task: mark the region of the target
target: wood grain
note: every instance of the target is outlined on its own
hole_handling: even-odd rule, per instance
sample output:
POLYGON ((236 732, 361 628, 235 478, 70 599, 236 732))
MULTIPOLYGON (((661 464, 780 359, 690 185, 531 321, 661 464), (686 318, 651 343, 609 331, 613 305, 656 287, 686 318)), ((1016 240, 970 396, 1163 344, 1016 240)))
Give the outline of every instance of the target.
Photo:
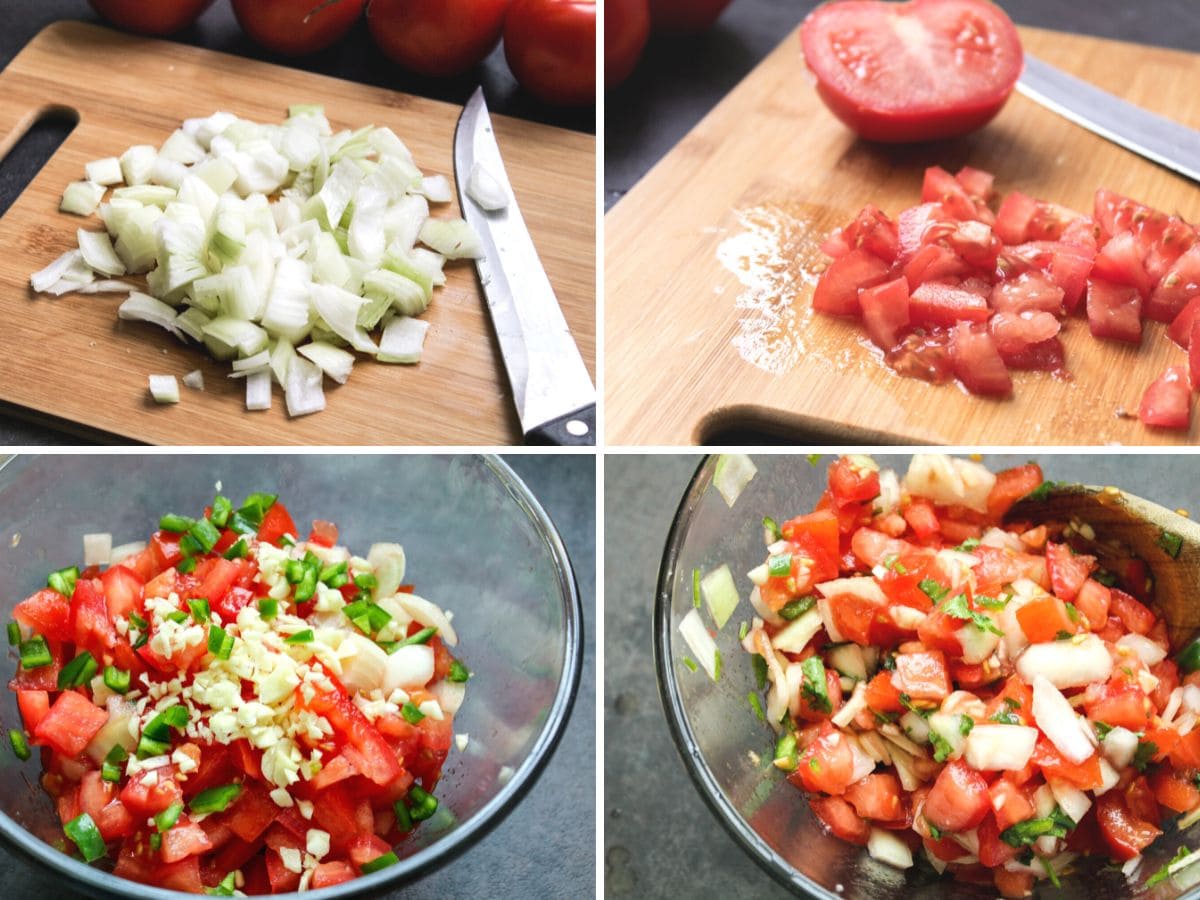
MULTIPOLYGON (((1168 365, 1185 361, 1158 323, 1148 323, 1141 350, 1091 338, 1083 318, 1072 318, 1063 330, 1071 381, 1040 373, 1015 373, 1015 397, 1000 401, 971 397, 955 384, 937 386, 893 375, 860 335, 858 325, 811 313, 811 286, 824 259, 816 245, 868 201, 893 214, 919 201, 922 171, 935 163, 955 171, 963 163, 995 172, 1000 191, 1018 190, 1090 212, 1095 188, 1105 186, 1196 222, 1200 217, 1200 193, 1194 184, 1108 143, 1016 94, 989 127, 956 141, 897 148, 861 142, 827 112, 807 82, 797 36, 792 34, 768 57, 607 215, 605 225, 606 436, 609 444, 691 444, 724 427, 750 427, 786 435, 801 428, 826 431, 833 440, 973 445, 1186 443, 1200 437, 1200 417, 1194 417, 1190 434, 1150 430, 1121 412, 1136 412, 1142 389, 1168 365), (778 256, 740 271, 720 259, 739 259, 752 236, 778 256)), ((1148 109, 1200 128, 1200 55, 1033 29, 1021 29, 1028 51, 1148 109)))
MULTIPOLYGON (((345 386, 327 386, 327 409, 319 414, 289 421, 278 390, 270 412, 245 412, 242 383, 226 378, 227 368, 152 326, 117 321, 115 311, 123 295, 34 297, 27 277, 73 245, 77 227, 99 228, 97 217, 87 221, 57 212, 63 187, 81 177, 86 161, 118 154, 135 143, 159 144, 185 119, 222 109, 259 122, 279 122, 292 102, 323 103, 335 128, 388 125, 407 142, 421 170, 453 177, 452 140, 459 109, 451 105, 209 51, 126 35, 75 22, 60 22, 41 32, 0 75, 0 155, 6 152, 33 121, 52 107, 73 110, 80 118, 76 128, 0 222, 0 400, 31 412, 59 416, 85 427, 154 443, 199 444, 387 444, 494 445, 520 442, 519 424, 473 266, 455 263, 425 317, 431 324, 421 364, 412 367, 390 366, 363 359, 345 386), (205 374, 205 392, 184 389, 181 404, 160 408, 148 397, 148 373, 181 375, 198 367, 205 374)), ((494 125, 515 193, 581 352, 594 374, 595 342, 595 146, 594 137, 498 116, 494 125)))

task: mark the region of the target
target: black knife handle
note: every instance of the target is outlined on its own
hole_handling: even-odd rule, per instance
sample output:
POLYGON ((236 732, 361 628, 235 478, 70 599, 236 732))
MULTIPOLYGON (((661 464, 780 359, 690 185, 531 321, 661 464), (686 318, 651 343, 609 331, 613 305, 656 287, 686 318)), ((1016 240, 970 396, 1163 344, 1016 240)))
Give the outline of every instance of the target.
POLYGON ((526 445, 578 446, 594 446, 596 442, 596 407, 593 403, 536 427, 526 435, 526 445))

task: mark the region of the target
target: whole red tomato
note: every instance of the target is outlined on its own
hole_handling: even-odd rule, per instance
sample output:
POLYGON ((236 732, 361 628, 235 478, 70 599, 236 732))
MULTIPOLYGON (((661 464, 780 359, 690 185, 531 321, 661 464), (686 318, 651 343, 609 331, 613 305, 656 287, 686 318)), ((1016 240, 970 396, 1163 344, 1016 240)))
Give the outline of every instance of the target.
POLYGON ((302 55, 315 52, 333 44, 347 33, 360 16, 365 0, 232 0, 233 9, 241 27, 256 43, 283 55, 302 55))
POLYGON ((634 70, 647 41, 650 27, 650 12, 647 0, 605 0, 605 86, 610 89, 623 82, 634 70))
POLYGON ((512 0, 370 0, 367 9, 367 21, 375 42, 387 56, 408 70, 431 76, 447 76, 461 73, 478 64, 495 48, 500 38, 506 13, 512 0))
POLYGON ((712 26, 721 13, 732 0, 649 0, 653 25, 656 30, 675 32, 698 32, 706 30, 712 26))
POLYGON ((89 0, 90 5, 105 19, 120 28, 145 34, 158 35, 171 34, 191 24, 212 4, 213 0, 89 0))
POLYGON ((505 54, 511 70, 525 89, 545 102, 558 105, 585 105, 596 101, 596 0, 514 0, 506 18, 504 33, 505 54))

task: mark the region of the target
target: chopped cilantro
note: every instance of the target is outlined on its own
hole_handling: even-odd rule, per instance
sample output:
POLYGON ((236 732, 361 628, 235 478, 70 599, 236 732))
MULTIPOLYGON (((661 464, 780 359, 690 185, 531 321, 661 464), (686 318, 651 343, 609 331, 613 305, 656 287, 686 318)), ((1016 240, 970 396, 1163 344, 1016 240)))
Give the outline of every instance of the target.
POLYGON ((892 671, 896 668, 895 655, 893 654, 887 654, 882 657, 880 665, 883 670, 888 671, 892 671))
POLYGON ((1175 533, 1164 530, 1161 534, 1157 543, 1170 557, 1177 559, 1182 548, 1183 540, 1181 536, 1175 533))
POLYGON ((768 668, 767 664, 764 658, 758 654, 754 654, 751 658, 751 662, 757 686, 760 690, 766 685, 768 668))
POLYGON ((1052 491, 1062 483, 1051 481, 1044 481, 1037 487, 1023 498, 1032 501, 1043 501, 1047 499, 1052 491))
POLYGON ((944 762, 954 751, 953 746, 935 730, 930 730, 929 735, 930 741, 935 751, 934 758, 936 762, 944 762))
POLYGON ((1021 702, 1012 697, 1006 696, 1002 699, 1006 705, 1010 710, 1021 709, 1021 702))
POLYGON ((1152 741, 1139 742, 1138 746, 1132 761, 1132 765, 1140 772, 1144 771, 1151 760, 1158 752, 1158 746, 1152 741))
POLYGON ((803 698, 813 710, 828 713, 832 712, 832 705, 828 694, 825 670, 820 658, 816 656, 812 656, 802 662, 801 666, 803 677, 801 692, 803 698))
POLYGON ((1073 603, 1067 602, 1065 605, 1068 616, 1072 622, 1078 623, 1080 620, 1080 613, 1073 603))
POLYGON ((739 625, 739 640, 745 640, 749 632, 749 623, 744 621, 739 625))
POLYGON ((995 598, 985 595, 976 595, 974 601, 977 606, 989 609, 1004 609, 1007 603, 1009 598, 995 598))
POLYGON ((942 838, 943 834, 942 830, 936 826, 926 818, 925 822, 933 840, 939 840, 942 838))
POLYGON ((1015 714, 1009 711, 999 711, 989 717, 989 721, 995 722, 1000 724, 1015 725, 1021 725, 1021 720, 1015 714))
POLYGON ((1055 636, 1055 640, 1058 641, 1069 640, 1073 637, 1072 633, 1068 632, 1064 630, 1059 630, 1055 636))
POLYGON ((941 601, 949 592, 948 588, 944 587, 933 579, 927 578, 921 580, 918 584, 918 588, 928 596, 932 602, 936 603, 941 601))
POLYGON ((977 538, 968 538, 955 548, 956 551, 963 552, 970 552, 977 548, 980 544, 980 540, 977 538))
POLYGON ((1145 883, 1145 887, 1152 887, 1166 880, 1171 876, 1170 867, 1186 858, 1191 852, 1187 846, 1181 846, 1174 857, 1149 877, 1145 883))
POLYGON ((1038 857, 1049 879, 1054 887, 1061 890, 1061 883, 1058 874, 1051 863, 1046 858, 1038 857))
POLYGON ((1027 846, 1043 836, 1063 838, 1076 827, 1076 823, 1057 806, 1049 816, 1027 820, 1013 825, 1003 831, 1000 836, 1001 840, 1013 847, 1027 846))
POLYGON ((911 697, 906 693, 900 693, 899 696, 900 703, 907 709, 923 717, 927 717, 931 714, 932 710, 920 708, 913 704, 911 697))
POLYGON ((959 720, 959 732, 964 736, 968 735, 975 725, 974 721, 970 716, 964 715, 960 715, 959 720))
POLYGON ((1004 632, 998 628, 994 621, 984 613, 972 610, 968 605, 965 592, 942 604, 943 611, 948 615, 958 619, 970 621, 977 629, 998 635, 1003 636, 1004 632))
POLYGON ((763 708, 761 700, 755 692, 749 692, 747 696, 749 704, 758 719, 765 722, 765 712, 763 708))
POLYGON ((764 531, 770 533, 774 541, 779 541, 782 537, 782 533, 779 526, 773 518, 769 517, 764 517, 762 521, 764 531))

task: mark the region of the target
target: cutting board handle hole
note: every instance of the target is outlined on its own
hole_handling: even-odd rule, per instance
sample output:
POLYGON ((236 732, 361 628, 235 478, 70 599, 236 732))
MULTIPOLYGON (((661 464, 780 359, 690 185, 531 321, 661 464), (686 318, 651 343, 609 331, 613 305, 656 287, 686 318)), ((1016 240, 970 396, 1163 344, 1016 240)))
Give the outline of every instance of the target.
POLYGON ((0 215, 4 214, 79 123, 79 115, 76 110, 62 106, 48 106, 26 120, 18 122, 12 133, 0 134, 0 204, 0 215))

